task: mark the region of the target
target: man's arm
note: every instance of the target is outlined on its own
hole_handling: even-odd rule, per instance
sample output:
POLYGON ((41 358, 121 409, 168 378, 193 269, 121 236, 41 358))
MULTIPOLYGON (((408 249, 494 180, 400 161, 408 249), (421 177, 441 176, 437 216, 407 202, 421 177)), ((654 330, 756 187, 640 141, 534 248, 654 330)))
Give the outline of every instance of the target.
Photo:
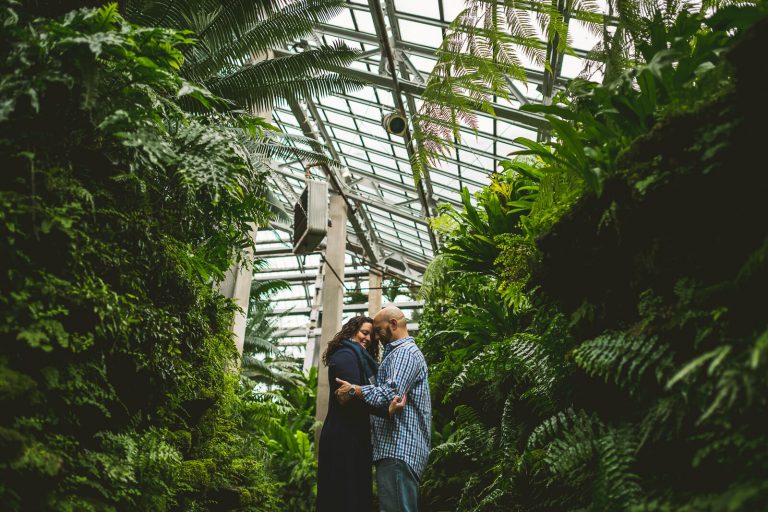
POLYGON ((418 369, 414 355, 408 350, 400 349, 390 357, 397 357, 391 361, 390 377, 387 381, 378 386, 367 385, 363 386, 355 385, 340 379, 335 380, 341 385, 336 392, 337 396, 345 396, 352 398, 348 393, 351 388, 355 388, 355 397, 363 400, 374 408, 382 408, 389 407, 395 396, 402 396, 410 390, 416 378, 418 369))
MULTIPOLYGON (((404 409, 407 402, 407 395, 404 394, 402 397, 395 395, 392 401, 385 407, 376 408, 365 402, 358 402, 367 408, 370 414, 383 418, 391 418, 396 414, 401 413, 404 409)), ((336 398, 342 405, 346 405, 346 403, 353 398, 347 393, 341 393, 337 390, 336 394, 336 398)), ((336 381, 340 383, 344 386, 347 385, 347 391, 353 386, 347 382, 337 378, 336 381)))

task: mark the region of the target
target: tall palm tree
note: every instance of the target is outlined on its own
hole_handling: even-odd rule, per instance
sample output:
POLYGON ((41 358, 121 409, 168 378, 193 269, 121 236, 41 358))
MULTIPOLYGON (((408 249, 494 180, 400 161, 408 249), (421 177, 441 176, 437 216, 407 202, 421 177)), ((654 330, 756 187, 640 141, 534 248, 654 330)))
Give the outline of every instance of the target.
POLYGON ((292 95, 320 96, 340 92, 363 85, 357 81, 326 70, 330 68, 342 69, 350 65, 358 53, 341 44, 322 46, 288 56, 270 59, 270 49, 285 48, 311 33, 315 23, 329 21, 343 9, 344 0, 127 0, 123 5, 125 16, 131 21, 149 26, 158 26, 190 31, 198 43, 187 50, 181 73, 185 78, 205 86, 213 93, 232 102, 239 108, 246 108, 255 112, 266 110, 275 102, 292 95))
MULTIPOLYGON (((351 90, 364 86, 361 82, 328 69, 343 70, 355 60, 359 52, 341 44, 321 45, 287 56, 274 57, 271 50, 288 48, 311 33, 315 23, 328 22, 344 8, 345 0, 126 0, 121 6, 124 16, 134 23, 189 31, 196 44, 185 48, 185 61, 179 73, 193 83, 201 84, 212 93, 228 102, 225 108, 232 126, 240 135, 240 140, 256 159, 299 159, 312 163, 337 164, 329 156, 318 150, 317 144, 301 136, 285 134, 264 121, 251 121, 243 131, 243 113, 255 115, 269 110, 272 105, 288 98, 322 96, 351 90)), ((194 108, 194 102, 182 103, 185 108, 194 108)))

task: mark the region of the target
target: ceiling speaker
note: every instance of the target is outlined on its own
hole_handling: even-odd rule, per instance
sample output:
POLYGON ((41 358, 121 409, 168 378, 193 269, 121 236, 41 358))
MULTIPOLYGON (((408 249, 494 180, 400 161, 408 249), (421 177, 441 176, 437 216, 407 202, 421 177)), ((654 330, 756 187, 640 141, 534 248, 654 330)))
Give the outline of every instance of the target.
POLYGON ((382 120, 382 125, 387 132, 393 135, 402 136, 405 134, 407 127, 407 119, 402 115, 396 112, 392 112, 384 116, 382 120))
POLYGON ((306 254, 314 251, 326 235, 328 226, 328 182, 307 179, 307 185, 300 195, 298 200, 294 206, 293 239, 293 253, 298 254, 306 254))

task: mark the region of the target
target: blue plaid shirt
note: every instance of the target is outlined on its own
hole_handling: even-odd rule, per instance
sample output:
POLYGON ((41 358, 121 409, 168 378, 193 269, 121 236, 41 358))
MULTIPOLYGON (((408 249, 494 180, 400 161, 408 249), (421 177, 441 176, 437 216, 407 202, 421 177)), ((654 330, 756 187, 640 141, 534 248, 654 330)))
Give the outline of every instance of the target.
POLYGON ((376 408, 386 408, 396 394, 400 396, 407 392, 407 402, 403 411, 392 418, 372 416, 373 440, 373 460, 377 461, 386 458, 395 458, 405 461, 420 479, 426 465, 430 449, 431 425, 431 404, 426 360, 411 336, 388 343, 384 349, 384 355, 377 374, 377 386, 370 385, 362 386, 362 393, 364 401, 376 408))

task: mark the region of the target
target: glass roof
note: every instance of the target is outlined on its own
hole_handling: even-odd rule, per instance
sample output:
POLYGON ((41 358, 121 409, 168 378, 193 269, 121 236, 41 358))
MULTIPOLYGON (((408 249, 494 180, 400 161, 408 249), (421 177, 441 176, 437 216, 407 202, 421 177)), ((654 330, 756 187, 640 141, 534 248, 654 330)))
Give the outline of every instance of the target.
MULTIPOLYGON (((462 187, 472 192, 487 184, 500 159, 519 148, 513 141, 517 137, 536 139, 542 118, 519 110, 521 104, 548 100, 542 96, 544 69, 521 56, 528 83, 510 77, 511 100, 494 98, 495 117, 478 112, 478 132, 462 127, 462 136, 445 160, 428 169, 429 190, 420 195, 411 170, 405 137, 389 134, 382 126, 382 116, 397 110, 395 99, 398 93, 410 117, 421 105, 420 95, 436 61, 435 54, 451 22, 465 7, 464 0, 348 0, 345 8, 331 22, 318 24, 311 39, 275 51, 277 55, 340 41, 363 53, 347 72, 370 84, 349 94, 317 98, 302 98, 273 107, 273 122, 287 133, 312 137, 325 144, 342 165, 341 171, 309 167, 312 177, 328 180, 327 172, 335 172, 345 194, 354 206, 348 226, 348 245, 346 289, 367 292, 367 270, 372 264, 386 275, 417 284, 437 249, 425 219, 427 211, 442 203, 459 206, 462 187), (387 37, 395 60, 396 82, 389 73, 383 37, 387 37), (368 254, 360 240, 364 236, 377 254, 368 254), (379 7, 385 25, 376 22, 379 7)), ((274 231, 259 233, 258 256, 269 260, 268 272, 257 275, 258 279, 291 275, 291 289, 276 296, 278 312, 282 315, 278 320, 284 342, 300 357, 307 338, 315 281, 321 261, 319 254, 291 256, 290 234, 286 225, 274 221, 274 231)), ((569 19, 569 42, 574 52, 564 55, 554 81, 556 90, 585 69, 587 52, 600 41, 577 19, 569 19)), ((294 201, 305 185, 305 165, 300 159, 277 166, 271 179, 285 210, 292 213, 294 201)), ((419 310, 412 297, 403 294, 394 300, 419 310)), ((345 317, 365 311, 363 307, 345 307, 345 317)), ((605 2, 597 1, 596 8, 604 10, 605 2)), ((529 1, 518 5, 536 5, 529 1)))

